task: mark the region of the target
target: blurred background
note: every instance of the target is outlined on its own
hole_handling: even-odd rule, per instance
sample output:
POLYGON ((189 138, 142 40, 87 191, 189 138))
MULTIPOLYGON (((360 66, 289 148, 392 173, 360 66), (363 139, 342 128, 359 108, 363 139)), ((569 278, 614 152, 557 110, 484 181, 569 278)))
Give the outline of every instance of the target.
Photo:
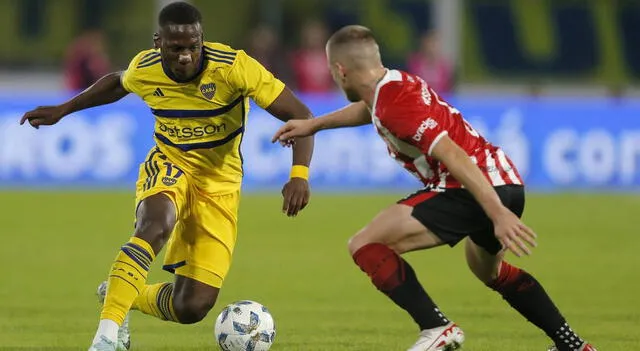
MULTIPOLYGON (((509 260, 535 274, 580 334, 604 350, 640 350, 640 336, 628 329, 640 321, 638 277, 640 239, 635 221, 640 203, 640 0, 191 0, 203 12, 206 39, 246 50, 295 90, 317 116, 347 104, 332 82, 324 58, 324 43, 332 31, 344 25, 357 23, 372 27, 380 43, 386 66, 416 72, 464 114, 465 118, 489 140, 502 146, 516 163, 530 191, 524 219, 540 236, 533 257, 509 260)), ((0 286, 0 350, 85 350, 97 322, 95 287, 104 279, 117 248, 131 236, 138 165, 152 145, 154 116, 136 95, 113 104, 76 113, 54 127, 37 130, 17 124, 23 113, 37 106, 60 103, 107 72, 125 69, 133 55, 151 47, 157 13, 170 0, 0 0, 0 211, 3 282, 0 286)), ((225 304, 238 299, 260 300, 274 312, 279 328, 275 350, 329 351, 334 350, 400 350, 416 341, 411 320, 376 293, 345 251, 346 241, 379 211, 421 185, 387 155, 386 148, 371 126, 319 133, 311 169, 312 200, 295 220, 282 215, 280 190, 290 174, 291 152, 269 142, 281 122, 256 107, 251 110, 242 146, 245 172, 238 245, 229 277, 209 321, 193 326, 177 326, 135 314, 132 321, 134 347, 146 350, 213 350, 212 322, 225 304)), ((470 336, 465 346, 477 351, 523 351, 544 350, 549 340, 513 312, 494 294, 473 279, 462 259, 464 244, 453 249, 443 248, 406 255, 429 291, 470 336)), ((171 279, 158 258, 150 276, 151 283, 171 279)))
MULTIPOLYGON (((640 69, 640 0, 547 0, 531 1, 509 0, 238 0, 230 1, 191 0, 203 13, 206 39, 246 50, 302 96, 317 115, 343 105, 346 101, 337 93, 325 63, 324 45, 328 36, 343 25, 357 23, 371 27, 379 39, 386 65, 418 74, 464 113, 465 117, 492 141, 505 146, 521 168, 533 189, 635 189, 640 183, 640 121, 638 117, 640 69)), ((0 29, 4 36, 0 51, 0 137, 0 179, 5 186, 68 185, 132 187, 138 163, 151 143, 152 116, 134 96, 116 105, 80 113, 81 117, 67 120, 56 128, 44 130, 37 136, 26 128, 19 128, 14 124, 23 112, 37 105, 55 103, 86 87, 108 71, 125 69, 136 52, 151 47, 157 12, 171 0, 0 0, 0 29)), ((384 147, 369 128, 322 134, 315 159, 313 176, 319 188, 408 189, 416 185, 390 160, 384 160, 384 147)), ((247 161, 247 188, 271 188, 285 180, 289 166, 286 151, 270 146, 267 139, 279 123, 256 109, 243 146, 247 161)))

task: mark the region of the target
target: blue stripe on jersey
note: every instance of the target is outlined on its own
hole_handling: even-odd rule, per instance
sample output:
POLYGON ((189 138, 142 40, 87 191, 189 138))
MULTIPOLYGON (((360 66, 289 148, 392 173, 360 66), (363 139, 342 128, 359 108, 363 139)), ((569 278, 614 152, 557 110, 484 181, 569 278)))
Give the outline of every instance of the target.
POLYGON ((156 55, 160 53, 156 51, 152 51, 147 53, 140 59, 143 60, 153 55, 156 55))
POLYGON ((142 68, 152 66, 158 63, 162 62, 162 59, 160 58, 155 59, 157 60, 151 60, 153 61, 143 64, 139 65, 135 68, 142 68))
POLYGON ((205 52, 216 55, 222 57, 230 59, 234 59, 235 58, 237 54, 234 52, 230 52, 213 49, 205 46, 204 48, 205 52))
POLYGON ((188 151, 198 149, 209 149, 217 147, 225 144, 231 141, 236 137, 244 132, 244 125, 232 132, 224 138, 219 140, 208 142, 191 143, 181 144, 176 144, 172 142, 167 138, 159 133, 155 133, 155 137, 160 141, 167 145, 175 147, 183 151, 188 151))
POLYGON ((235 107, 240 103, 244 101, 244 96, 241 95, 235 100, 230 104, 220 108, 208 110, 184 110, 162 109, 151 109, 152 114, 158 117, 177 118, 197 118, 214 117, 228 112, 235 107))
POLYGON ((138 63, 138 65, 140 65, 148 62, 156 58, 161 56, 160 53, 153 52, 142 57, 142 58, 138 63))
POLYGON ((228 60, 220 59, 210 56, 205 55, 205 56, 209 62, 210 61, 224 63, 231 65, 233 64, 233 60, 228 60))

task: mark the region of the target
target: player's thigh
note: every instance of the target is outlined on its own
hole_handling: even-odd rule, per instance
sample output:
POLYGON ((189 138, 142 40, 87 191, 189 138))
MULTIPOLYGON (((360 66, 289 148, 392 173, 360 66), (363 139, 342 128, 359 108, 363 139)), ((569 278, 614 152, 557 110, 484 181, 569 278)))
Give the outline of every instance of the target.
POLYGON ((215 196, 201 194, 193 197, 190 207, 190 216, 183 221, 179 222, 168 244, 165 256, 164 269, 183 277, 191 279, 215 288, 221 287, 230 267, 235 246, 237 231, 237 210, 239 202, 239 192, 230 194, 215 196))
MULTIPOLYGON (((465 189, 450 189, 442 191, 433 191, 429 189, 422 189, 397 202, 408 207, 412 217, 430 231, 431 236, 438 239, 438 244, 448 244, 452 247, 472 233, 492 233, 492 226, 491 222, 475 199, 465 189)), ((488 244, 498 244, 494 236, 487 236, 488 244), (492 239, 496 243, 490 243, 492 239)))
POLYGON ((188 201, 188 180, 186 175, 176 166, 171 163, 158 149, 154 148, 149 153, 145 160, 140 166, 138 181, 136 183, 136 209, 135 236, 139 237, 150 243, 157 254, 171 234, 176 224, 186 213, 186 205, 188 201))
POLYGON ((366 226, 350 239, 348 246, 350 253, 353 254, 365 245, 373 243, 381 243, 387 245, 395 251, 401 253, 438 246, 444 243, 421 223, 412 216, 412 207, 401 204, 394 204, 381 212, 366 226))

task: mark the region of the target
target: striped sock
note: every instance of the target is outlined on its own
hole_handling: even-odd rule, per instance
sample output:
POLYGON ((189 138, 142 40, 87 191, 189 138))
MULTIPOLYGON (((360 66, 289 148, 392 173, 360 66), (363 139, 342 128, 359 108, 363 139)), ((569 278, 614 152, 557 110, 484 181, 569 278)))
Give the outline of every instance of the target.
POLYGON ((165 321, 178 322, 173 305, 173 283, 159 283, 161 284, 145 285, 133 304, 131 308, 165 321))
POLYGON ((155 256, 151 246, 145 241, 136 237, 132 237, 128 243, 124 244, 115 259, 110 271, 106 295, 100 318, 114 321, 119 325, 121 325, 133 302, 143 289, 147 278, 149 268, 155 256))

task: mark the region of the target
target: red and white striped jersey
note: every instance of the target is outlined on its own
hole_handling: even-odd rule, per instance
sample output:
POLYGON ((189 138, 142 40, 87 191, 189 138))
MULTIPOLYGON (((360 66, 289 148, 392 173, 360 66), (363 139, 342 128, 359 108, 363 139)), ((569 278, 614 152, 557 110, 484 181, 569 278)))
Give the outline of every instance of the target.
POLYGON ((420 77, 396 70, 389 70, 377 86, 372 111, 373 124, 387 145, 390 155, 406 169, 420 179, 426 187, 442 191, 449 188, 462 188, 463 186, 451 175, 446 166, 431 156, 432 150, 442 137, 447 135, 468 154, 471 159, 480 169, 493 186, 512 184, 522 184, 522 180, 512 162, 500 148, 489 143, 464 119, 459 111, 444 101, 420 77))

